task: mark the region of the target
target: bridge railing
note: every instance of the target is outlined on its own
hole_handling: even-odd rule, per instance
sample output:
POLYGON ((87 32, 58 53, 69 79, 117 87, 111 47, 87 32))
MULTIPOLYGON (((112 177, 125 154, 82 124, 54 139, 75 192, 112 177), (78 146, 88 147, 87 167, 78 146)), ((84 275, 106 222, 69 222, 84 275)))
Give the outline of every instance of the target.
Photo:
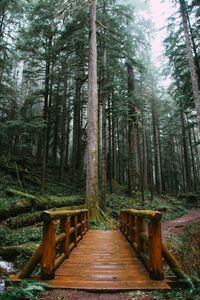
POLYGON ((164 278, 163 271, 162 247, 161 226, 161 222, 162 214, 157 211, 127 209, 121 211, 120 220, 120 228, 125 236, 129 241, 131 245, 135 250, 139 258, 141 259, 148 270, 152 279, 160 280, 164 278), (145 220, 148 220, 147 225, 145 220))
POLYGON ((69 255, 72 250, 82 238, 89 228, 88 213, 88 209, 83 209, 81 210, 74 210, 52 211, 46 211, 42 213, 43 227, 43 236, 41 245, 37 248, 28 262, 25 266, 23 270, 18 274, 18 278, 21 279, 29 277, 32 273, 39 261, 41 265, 41 275, 42 279, 50 279, 54 278, 55 271, 63 261, 64 259, 69 257, 69 255))

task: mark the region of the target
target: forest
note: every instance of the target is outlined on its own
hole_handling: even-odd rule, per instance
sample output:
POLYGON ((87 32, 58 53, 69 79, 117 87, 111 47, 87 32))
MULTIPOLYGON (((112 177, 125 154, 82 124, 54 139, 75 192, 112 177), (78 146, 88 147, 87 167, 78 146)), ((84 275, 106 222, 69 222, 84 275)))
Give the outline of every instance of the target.
POLYGON ((87 299, 154 299, 200 299, 200 264, 199 260, 200 238, 200 6, 199 0, 178 0, 162 1, 171 5, 164 29, 162 55, 154 61, 152 44, 157 33, 151 11, 151 1, 101 0, 0 0, 0 213, 0 299, 87 299), (151 210, 162 212, 162 233, 168 247, 181 263, 184 274, 191 283, 188 289, 179 289, 168 292, 161 291, 118 294, 104 294, 104 298, 98 298, 101 294, 81 294, 77 296, 71 292, 59 291, 58 295, 43 284, 22 282, 16 287, 9 283, 9 275, 19 272, 42 240, 43 211, 81 210, 86 208, 89 212, 90 229, 115 230, 119 227, 120 211, 124 209, 151 210))

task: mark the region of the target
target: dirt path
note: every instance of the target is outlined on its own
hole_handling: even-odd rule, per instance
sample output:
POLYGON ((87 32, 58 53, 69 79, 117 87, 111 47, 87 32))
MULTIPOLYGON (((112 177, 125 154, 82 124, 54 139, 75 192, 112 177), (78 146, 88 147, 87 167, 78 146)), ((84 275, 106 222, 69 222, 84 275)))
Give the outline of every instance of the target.
POLYGON ((200 210, 191 210, 189 213, 179 218, 172 220, 166 221, 162 223, 162 233, 163 239, 170 238, 168 237, 176 235, 181 234, 185 227, 185 226, 195 222, 200 222, 200 210))

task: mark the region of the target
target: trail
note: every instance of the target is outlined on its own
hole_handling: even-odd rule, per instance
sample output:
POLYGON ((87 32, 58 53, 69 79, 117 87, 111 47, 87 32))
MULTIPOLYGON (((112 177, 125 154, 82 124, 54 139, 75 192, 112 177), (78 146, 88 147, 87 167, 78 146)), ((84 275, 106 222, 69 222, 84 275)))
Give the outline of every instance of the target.
POLYGON ((190 210, 189 213, 183 216, 172 220, 166 221, 162 223, 162 235, 163 239, 169 238, 170 236, 174 236, 179 234, 183 232, 184 228, 188 225, 196 222, 200 222, 200 210, 190 210))

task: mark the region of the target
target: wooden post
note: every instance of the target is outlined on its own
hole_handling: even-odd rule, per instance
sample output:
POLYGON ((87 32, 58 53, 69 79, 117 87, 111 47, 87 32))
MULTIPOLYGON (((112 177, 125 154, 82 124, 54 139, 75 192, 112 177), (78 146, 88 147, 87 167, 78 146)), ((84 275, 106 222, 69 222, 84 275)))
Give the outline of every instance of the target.
POLYGON ((160 280, 164 278, 163 273, 163 267, 162 252, 162 248, 161 229, 161 224, 159 220, 152 219, 148 226, 149 234, 149 242, 150 262, 150 277, 153 279, 160 280))
POLYGON ((125 213, 125 234, 127 238, 128 236, 128 213, 125 213))
POLYGON ((138 257, 142 251, 143 253, 143 242, 140 237, 140 233, 144 232, 145 231, 144 222, 143 218, 141 217, 137 217, 136 222, 136 239, 137 247, 137 251, 138 257))
POLYGON ((122 230, 122 212, 120 212, 120 217, 119 215, 120 221, 120 225, 119 228, 121 232, 122 230))
POLYGON ((66 237, 63 242, 61 247, 61 251, 65 253, 67 258, 69 257, 69 252, 70 236, 70 217, 68 216, 66 217, 61 219, 60 224, 60 228, 62 233, 63 231, 66 235, 66 237))
POLYGON ((74 243, 76 247, 77 245, 77 224, 78 216, 76 215, 73 216, 74 220, 74 229, 75 227, 74 236, 74 243))
POLYGON ((54 278, 55 255, 55 238, 56 226, 54 222, 50 220, 51 221, 48 221, 44 222, 43 228, 43 232, 42 251, 41 270, 41 275, 43 279, 50 279, 54 278))
POLYGON ((130 239, 132 228, 132 222, 131 224, 132 219, 132 215, 130 214, 128 214, 128 231, 127 236, 130 241, 130 239))
POLYGON ((134 236, 135 236, 134 232, 135 218, 133 215, 130 215, 130 222, 129 220, 130 228, 129 226, 130 232, 129 230, 130 234, 130 240, 131 244, 135 241, 134 236))
POLYGON ((84 224, 84 235, 86 233, 87 229, 87 218, 86 211, 83 212, 84 224))
POLYGON ((80 217, 80 221, 81 225, 80 230, 81 239, 82 239, 84 232, 84 223, 83 225, 84 217, 84 212, 81 212, 80 217))
POLYGON ((89 229, 89 211, 87 209, 86 214, 87 226, 86 231, 90 230, 89 229))

